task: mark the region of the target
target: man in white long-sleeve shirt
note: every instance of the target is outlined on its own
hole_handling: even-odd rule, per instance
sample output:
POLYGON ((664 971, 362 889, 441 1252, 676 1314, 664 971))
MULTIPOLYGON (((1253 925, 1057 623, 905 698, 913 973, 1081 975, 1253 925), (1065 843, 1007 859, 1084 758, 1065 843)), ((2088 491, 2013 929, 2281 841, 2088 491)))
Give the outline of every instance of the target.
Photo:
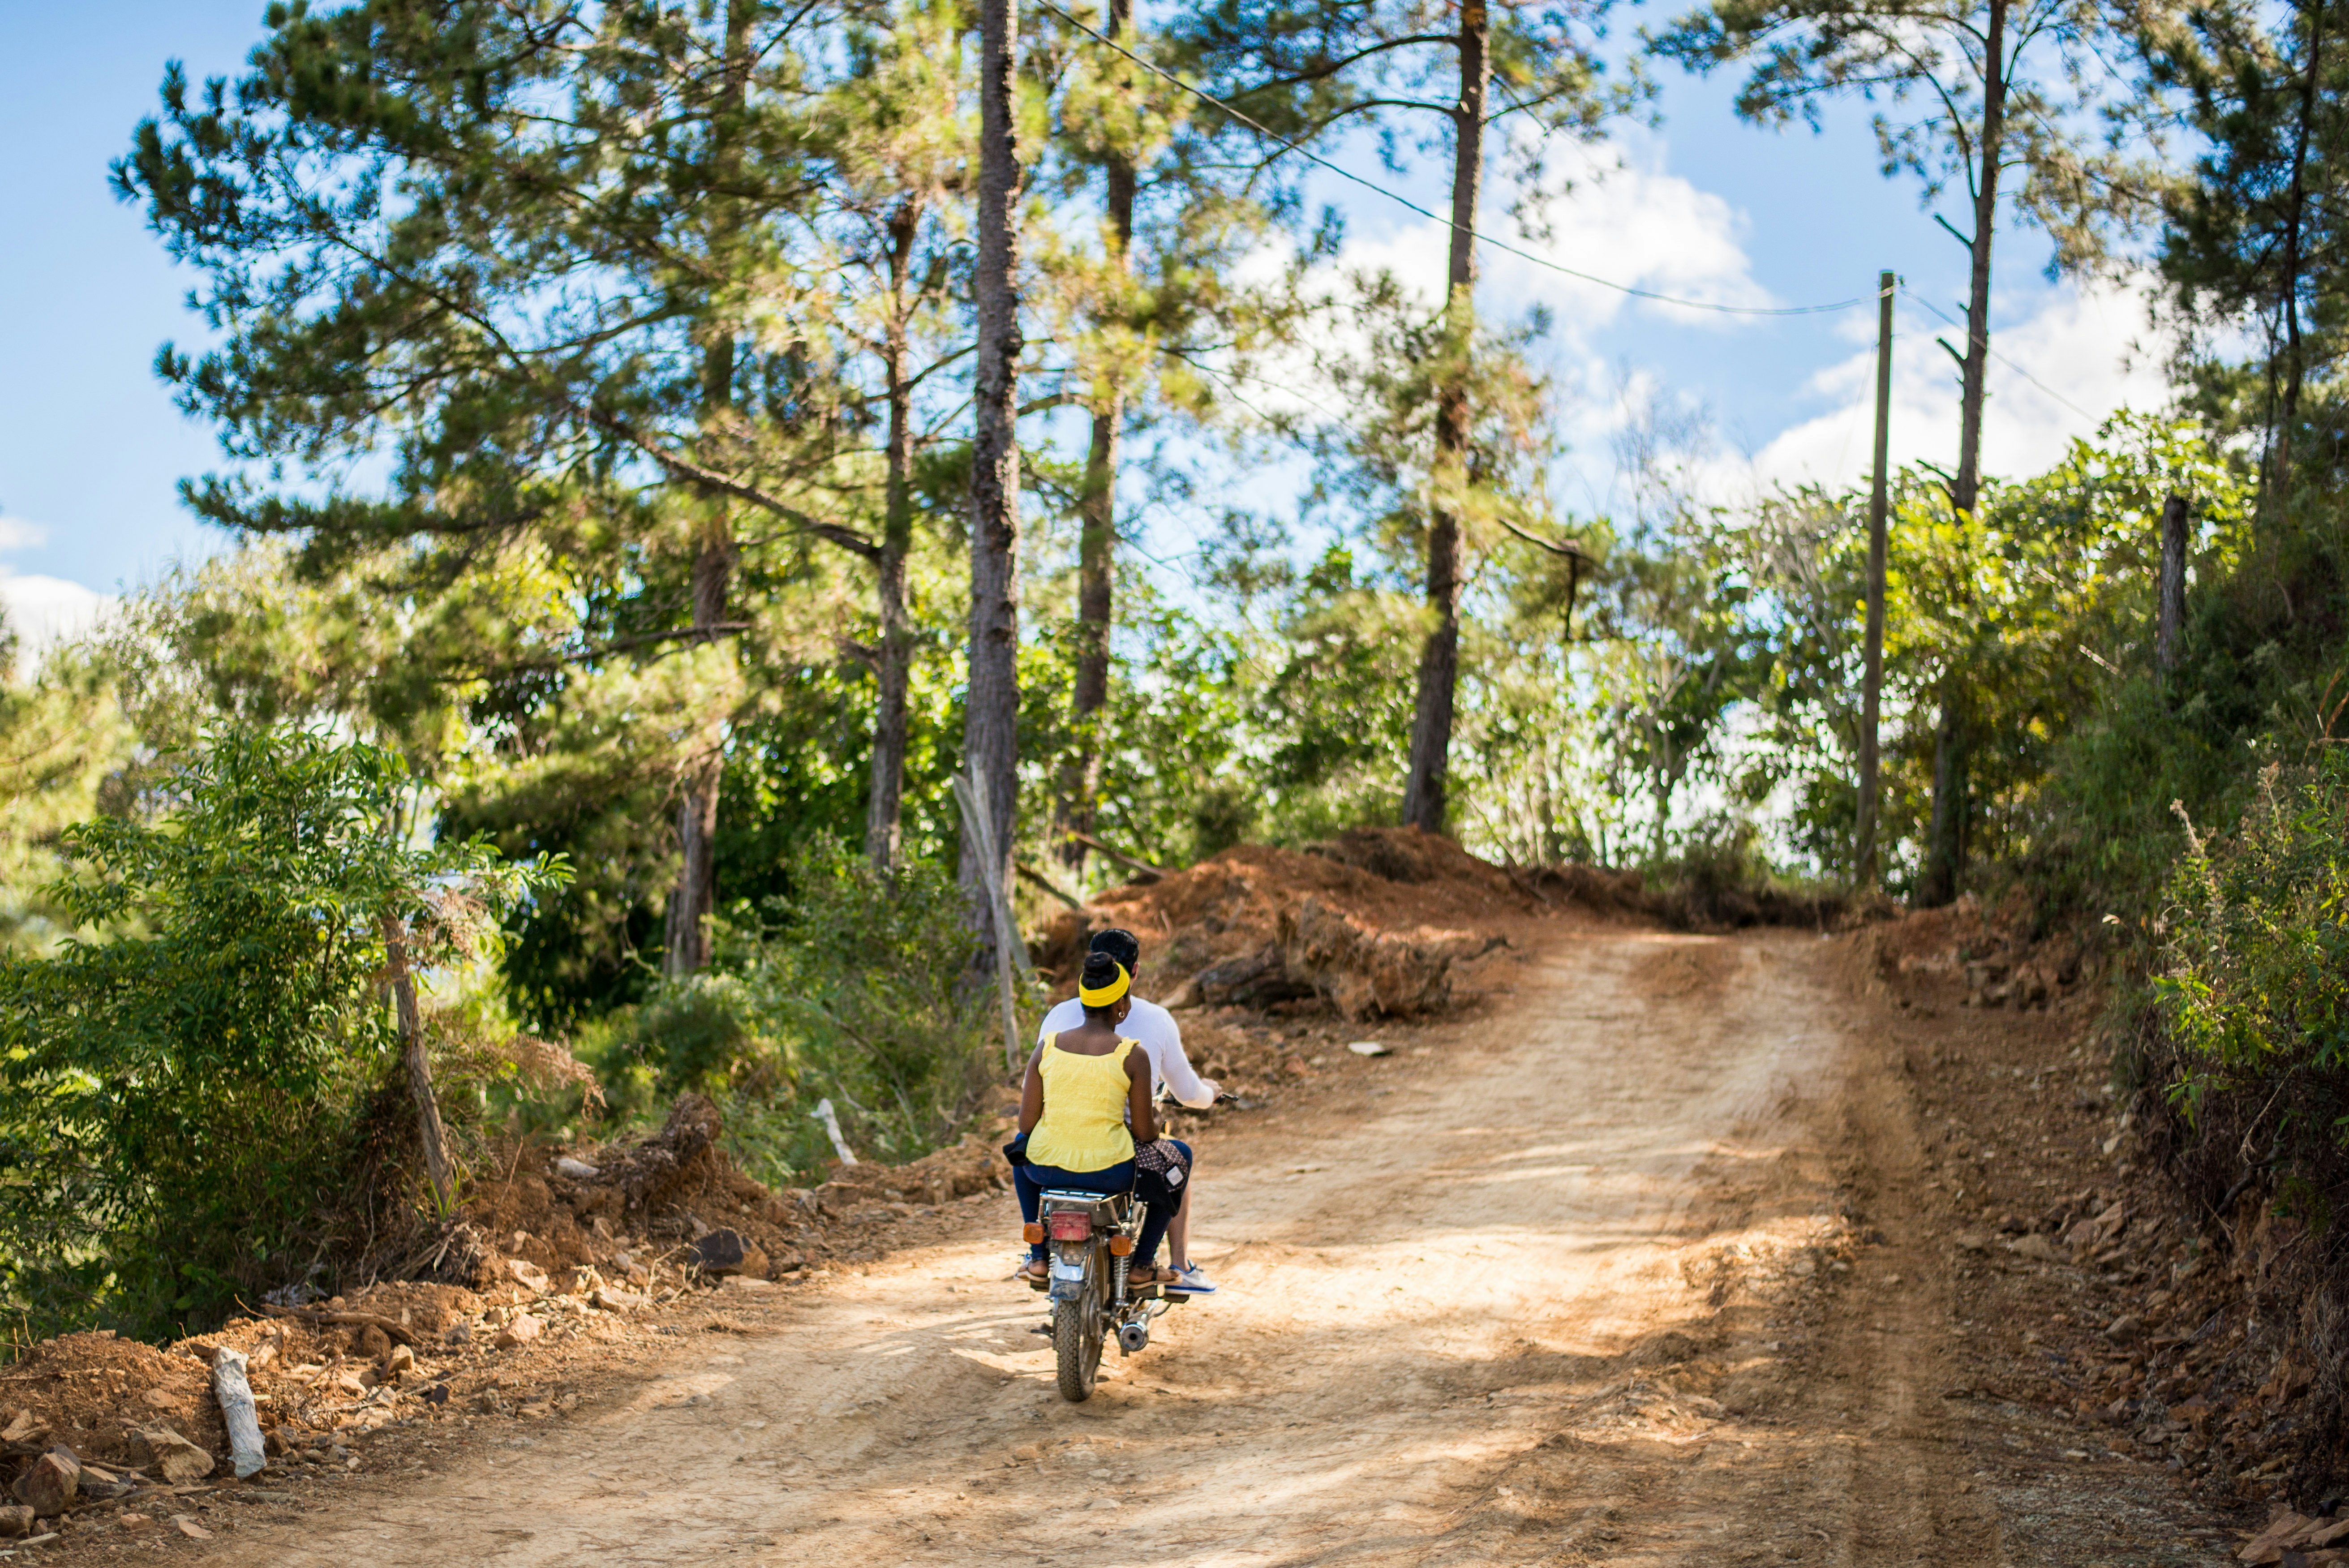
MULTIPOLYGON (((1155 1085, 1186 1107, 1202 1110, 1213 1105, 1220 1088, 1215 1082, 1200 1078, 1185 1054, 1178 1025, 1165 1008, 1133 994, 1130 1012, 1118 1032, 1140 1044, 1152 1063, 1155 1085)), ((1178 1277, 1171 1289, 1195 1293, 1209 1293, 1216 1289, 1189 1257, 1187 1247, 1188 1222, 1195 1204, 1186 1197, 1167 1231, 1170 1263, 1178 1277)), ((1107 953, 1132 974, 1139 969, 1140 943, 1131 932, 1112 929, 1093 935, 1088 950, 1107 953)), ((1085 1021, 1081 1003, 1072 997, 1050 1010, 1040 1027, 1039 1045, 1059 1032, 1076 1029, 1085 1021)))

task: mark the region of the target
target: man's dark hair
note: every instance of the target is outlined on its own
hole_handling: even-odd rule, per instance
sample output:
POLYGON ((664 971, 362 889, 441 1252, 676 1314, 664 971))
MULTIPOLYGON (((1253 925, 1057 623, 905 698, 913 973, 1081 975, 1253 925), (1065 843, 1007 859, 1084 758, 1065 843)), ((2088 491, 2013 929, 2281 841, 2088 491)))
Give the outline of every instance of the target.
MULTIPOLYGON (((1119 961, 1111 955, 1096 950, 1088 954, 1081 971, 1081 983, 1084 988, 1096 990, 1114 984, 1119 974, 1119 961)), ((1088 1021, 1103 1023, 1113 1023, 1117 1004, 1114 1001, 1105 1005, 1081 1004, 1088 1021)))
POLYGON ((1141 948, 1138 940, 1130 932, 1121 929, 1111 929, 1093 934, 1089 944, 1089 952, 1106 954, 1124 967, 1130 974, 1137 970, 1141 948))

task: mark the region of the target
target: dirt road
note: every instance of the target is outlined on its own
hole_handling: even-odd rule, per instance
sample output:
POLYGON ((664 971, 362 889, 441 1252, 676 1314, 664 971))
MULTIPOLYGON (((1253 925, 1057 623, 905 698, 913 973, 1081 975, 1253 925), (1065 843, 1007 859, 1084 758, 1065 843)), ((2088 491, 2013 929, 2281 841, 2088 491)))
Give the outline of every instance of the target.
POLYGON ((700 1334, 566 1420, 503 1426, 311 1517, 242 1526, 202 1560, 345 1568, 433 1561, 487 1564, 1061 1563, 1143 1558, 1200 1564, 1706 1563, 1986 1564, 2007 1562, 1996 1505, 1951 1432, 1944 1298, 1901 1204, 1912 1144, 1889 1071, 1852 1032, 1827 944, 1798 933, 1730 940, 1611 932, 1561 935, 1527 961, 1482 1019, 1439 1029, 1304 1106, 1236 1121, 1206 1146, 1195 1237, 1224 1293, 1173 1314, 1145 1354, 1109 1362, 1090 1404, 1058 1399, 1038 1299, 1005 1280, 1016 1222, 1007 1198, 975 1206, 968 1242, 903 1254, 794 1295, 736 1335, 700 1334))

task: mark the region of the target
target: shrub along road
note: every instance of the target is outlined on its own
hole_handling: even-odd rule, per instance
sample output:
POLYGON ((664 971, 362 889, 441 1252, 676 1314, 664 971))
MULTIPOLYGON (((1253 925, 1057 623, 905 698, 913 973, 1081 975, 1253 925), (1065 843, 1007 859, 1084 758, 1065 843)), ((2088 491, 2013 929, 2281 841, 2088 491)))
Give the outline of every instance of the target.
POLYGON ((1842 984, 1847 945, 1785 932, 1729 940, 1608 930, 1547 936, 1468 1019, 1381 1034, 1394 1054, 1328 1071, 1281 1109, 1220 1127, 1204 1144, 1196 1236, 1224 1293, 1175 1313, 1143 1355, 1109 1363, 1090 1404, 1058 1399, 1036 1298, 1006 1279, 1016 1221, 1008 1198, 990 1199, 968 1241, 905 1251, 735 1318, 738 1334, 691 1335, 563 1418, 487 1427, 405 1476, 376 1475, 316 1514, 243 1521, 200 1560, 357 1568, 435 1558, 487 1564, 1176 1561, 1191 1563, 2146 1563, 2214 1560, 2208 1530, 2152 1466, 2080 1450, 2054 1419, 2018 1405, 1963 1398, 1945 1199, 1930 1188, 1892 1011, 1842 984))

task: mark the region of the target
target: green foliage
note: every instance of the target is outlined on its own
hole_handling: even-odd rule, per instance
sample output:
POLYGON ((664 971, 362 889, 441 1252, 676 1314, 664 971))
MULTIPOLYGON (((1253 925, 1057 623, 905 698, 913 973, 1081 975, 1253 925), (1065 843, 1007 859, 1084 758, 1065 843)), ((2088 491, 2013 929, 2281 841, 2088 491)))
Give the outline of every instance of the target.
POLYGON ((2189 369, 2195 400, 2216 431, 2257 434, 2265 478, 2261 509, 2271 520, 2291 513, 2314 524, 2334 509, 2343 432, 2349 423, 2339 379, 2349 300, 2343 288, 2344 182, 2349 181, 2349 72, 2323 7, 2192 6, 2178 27, 2154 30, 2147 41, 2156 80, 2181 90, 2183 119, 2199 137, 2191 175, 2168 182, 2162 190, 2165 223, 2157 264, 2176 316, 2199 334, 2261 347, 2241 359, 2205 355, 2189 369))
POLYGON ((2278 764, 2262 770, 2256 799, 2224 842, 2202 836, 2187 822, 2188 850, 2167 890, 2165 968, 2155 983, 2158 1012, 2183 1069, 2168 1093, 2190 1120, 2216 1096, 2246 1090, 2278 1101, 2272 1140, 2281 1147, 2326 1142, 2349 1149, 2349 763, 2328 748, 2314 765, 2286 775, 2278 764))
POLYGON ((11 1303, 45 1328, 110 1321, 147 1333, 217 1315, 235 1293, 281 1282, 320 1248, 369 1152, 368 1106, 398 1051, 383 986, 385 919, 409 923, 420 963, 461 962, 483 940, 481 921, 560 877, 557 867, 504 865, 480 842, 414 844, 415 787, 398 757, 378 748, 283 730, 226 732, 184 760, 165 785, 171 806, 157 820, 99 816, 66 831, 66 872, 49 892, 77 933, 50 956, 0 958, 0 1258, 11 1303))
MULTIPOLYGON (((2165 876, 2173 846, 2147 779, 2169 776, 2168 736, 2197 750, 2222 742, 2206 731, 2207 708, 2160 701, 2150 669, 2160 509, 2172 491, 2195 498, 2191 567, 2199 584, 2229 582, 2248 539, 2249 501, 2243 483, 2198 428, 2180 421, 2120 413, 2041 476, 1987 484, 1974 514, 1955 514, 1937 475, 1912 470, 1895 477, 1889 525, 1881 834, 1893 889, 1909 889, 1923 857, 1940 694, 1952 674, 1962 676, 1970 751, 1965 832, 1977 859, 2031 865, 2066 907, 2085 907, 2132 856, 2128 886, 2142 898, 2165 876)), ((1824 869, 1846 866, 1855 814, 1865 555, 1865 498, 1799 492, 1769 502, 1738 544, 1756 595, 1745 614, 1761 670, 1753 691, 1767 742, 1744 756, 1749 800, 1787 784, 1794 803, 1787 836, 1824 869)), ((2182 683, 2189 691, 2232 680, 2215 663, 2182 683)), ((2210 797, 2181 775, 2177 781, 2189 804, 2210 797)))
POLYGON ((106 809, 127 810, 133 788, 138 733, 123 711, 113 674, 103 659, 80 648, 58 650, 28 680, 19 678, 15 666, 15 639, 0 626, 0 949, 34 953, 48 950, 65 935, 64 913, 45 889, 60 870, 59 836, 69 824, 106 809))
POLYGON ((828 1098, 858 1158, 907 1161, 952 1138, 1002 1059, 994 991, 970 985, 964 960, 969 948, 965 901, 950 873, 933 861, 910 860, 885 873, 829 835, 815 835, 789 861, 790 894, 736 908, 710 972, 659 983, 643 1002, 593 1031, 582 1052, 597 1065, 617 1106, 691 1089, 714 1096, 726 1109, 734 1151, 751 1173, 776 1185, 820 1179, 834 1153, 813 1107, 828 1098))

